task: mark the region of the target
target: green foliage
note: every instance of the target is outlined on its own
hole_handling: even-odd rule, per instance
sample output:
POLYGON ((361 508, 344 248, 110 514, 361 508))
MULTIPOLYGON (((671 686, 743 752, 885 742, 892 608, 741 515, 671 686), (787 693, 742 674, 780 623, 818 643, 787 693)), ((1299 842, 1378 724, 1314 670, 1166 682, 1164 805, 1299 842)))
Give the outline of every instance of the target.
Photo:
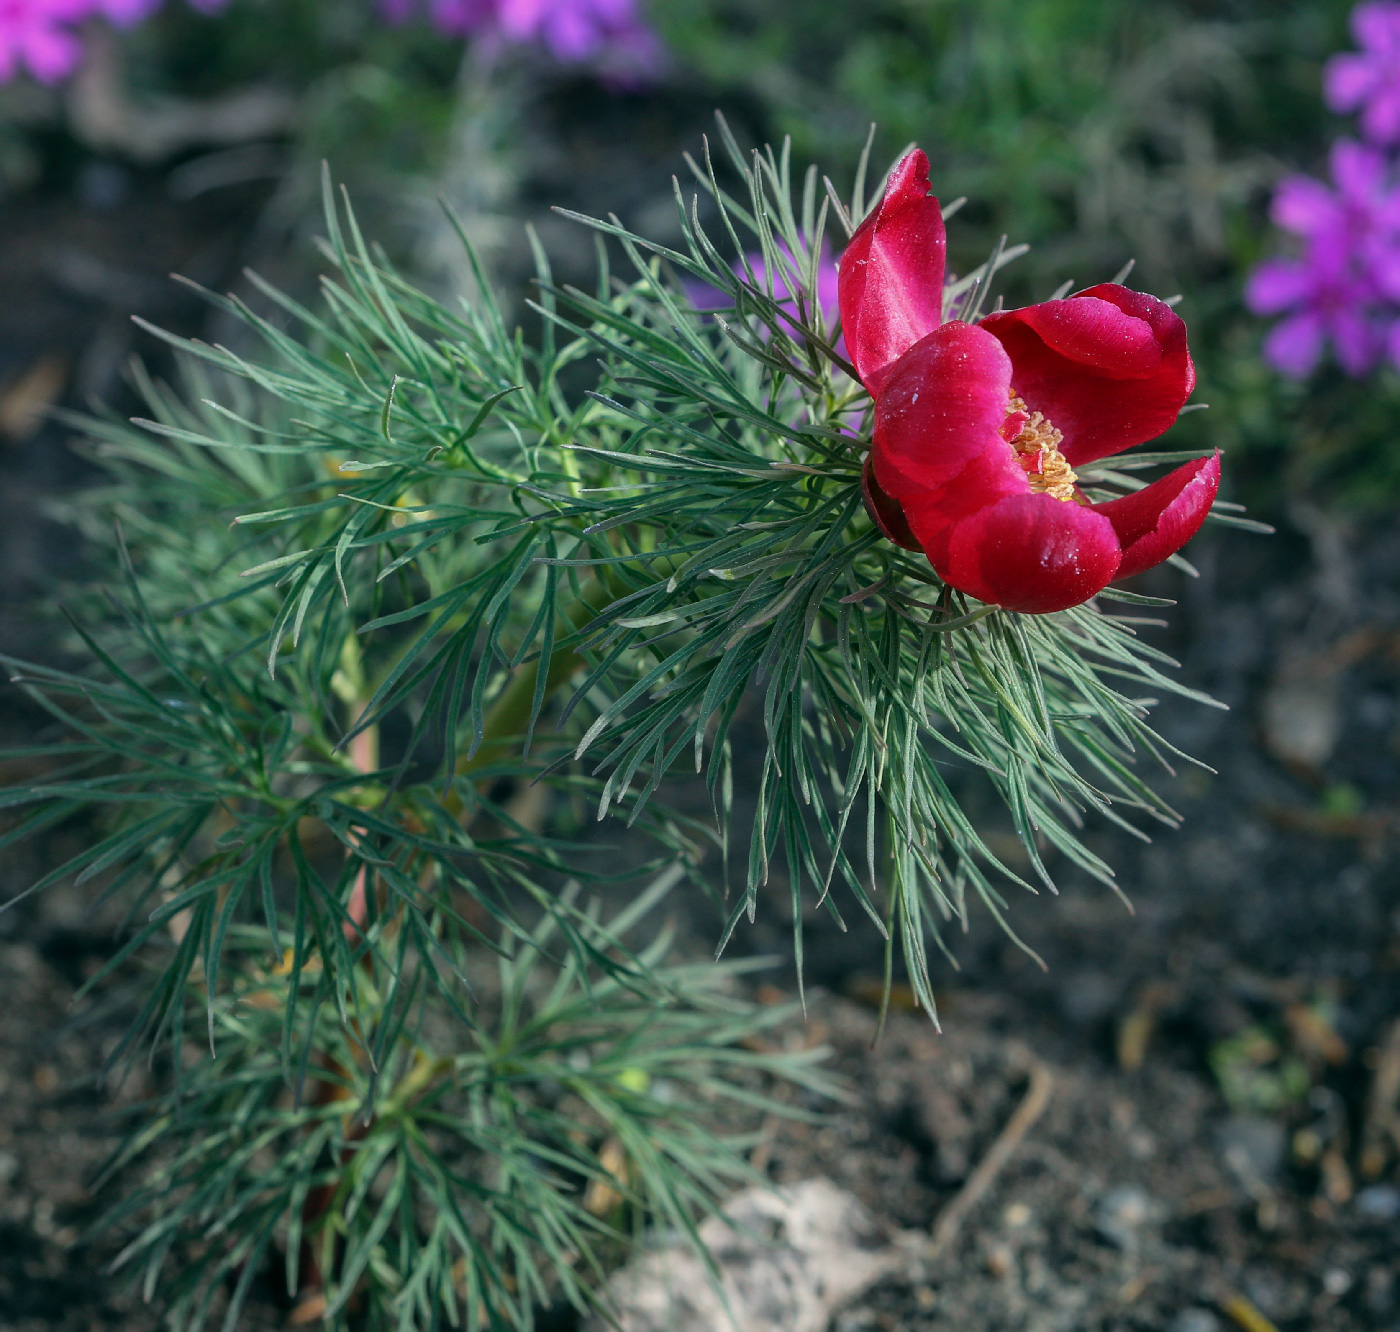
POLYGON ((850 156, 876 121, 879 149, 888 155, 914 140, 929 153, 940 198, 970 197, 951 245, 954 264, 970 267, 1005 233, 1032 244, 1030 257, 1007 278, 1008 305, 1043 299, 1065 280, 1082 287, 1134 257, 1138 285, 1164 295, 1180 291, 1209 412, 1183 423, 1184 442, 1226 450, 1234 493, 1275 515, 1301 492, 1374 514, 1390 510, 1400 492, 1400 468, 1386 426, 1400 406, 1400 379, 1389 369, 1360 384, 1328 368, 1303 387, 1283 381, 1260 362, 1261 323, 1241 306, 1243 276, 1277 244, 1265 215, 1270 186, 1287 171, 1323 174, 1329 142, 1350 129, 1321 104, 1321 68, 1326 57, 1350 45, 1346 22, 1354 0, 875 0, 856 11, 833 0, 656 0, 653 9, 670 44, 719 91, 746 94, 773 132, 791 134, 800 153, 828 161, 850 156))
POLYGON ((1344 42, 1349 0, 1277 4, 1240 0, 1188 5, 1170 0, 930 0, 876 0, 856 17, 840 4, 711 2, 657 10, 671 41, 716 82, 753 88, 803 153, 828 157, 853 151, 874 120, 885 153, 915 139, 930 153, 940 192, 972 198, 964 234, 985 248, 1001 231, 1031 241, 1035 248, 1020 282, 1031 299, 1070 276, 1069 264, 1103 264, 1106 245, 1145 266, 1152 283, 1216 275, 1238 210, 1272 170, 1265 153, 1321 155, 1330 128, 1319 104, 1320 61, 1344 42))
POLYGON ((750 1177, 744 1155, 755 1141, 732 1127, 759 1112, 795 1114, 762 1090, 775 1073, 829 1094, 835 1090, 815 1068, 822 1051, 760 1056, 736 1044, 792 1016, 780 1006, 758 1015, 727 991, 741 967, 665 966, 670 936, 660 930, 627 967, 600 967, 665 895, 676 876, 666 875, 607 926, 585 915, 576 924, 594 959, 552 955, 556 922, 549 918, 500 957, 495 976, 483 973, 461 936, 419 953, 407 933, 379 932, 374 965, 340 972, 356 1022, 346 1026, 325 999, 329 968, 258 967, 262 938, 236 935, 231 944, 253 962, 218 996, 216 1022, 221 1059, 195 1062, 155 1105, 138 1107, 141 1120, 110 1174, 142 1158, 149 1143, 178 1132, 182 1150, 154 1160, 107 1217, 107 1225, 134 1231, 117 1261, 163 1295, 176 1325, 199 1326, 227 1284, 234 1289, 224 1324, 232 1327, 244 1294, 269 1262, 277 1262, 289 1291, 306 1285, 308 1268, 323 1274, 327 1317, 334 1325, 349 1310, 373 1327, 529 1328, 534 1310, 562 1296, 589 1308, 629 1232, 648 1218, 685 1232, 714 1197, 750 1177), (387 1026, 390 993, 437 965, 474 977, 475 1002, 387 1026), (282 1056, 285 1016, 299 1008, 308 1015, 305 1050, 290 1079, 282 1056), (386 1029, 398 1034, 371 1050, 358 1033, 386 1029))
MULTIPOLYGON (((872 411, 814 297, 824 233, 859 219, 869 197, 864 163, 846 202, 813 169, 795 179, 788 146, 746 158, 721 126, 725 160, 694 167, 719 239, 702 228, 698 199, 676 192, 684 246, 670 250, 601 221, 596 290, 559 289, 540 254, 538 339, 507 328, 478 269, 479 300, 449 311, 402 280, 327 191, 328 278, 315 311, 265 287, 269 315, 223 300, 259 352, 176 342, 191 364, 184 393, 146 382, 150 420, 95 423, 92 444, 113 482, 76 502, 74 518, 97 538, 117 513, 115 613, 82 607, 83 670, 10 665, 66 730, 44 779, 4 794, 24 837, 89 808, 109 815, 96 842, 35 887, 72 874, 127 902, 135 928, 111 967, 149 967, 146 997, 125 1048, 169 1049, 176 1069, 167 1101, 118 1162, 147 1161, 147 1183, 126 1195, 116 1219, 137 1226, 126 1259, 169 1295, 179 1325, 200 1327, 226 1277, 240 1296, 269 1252, 341 1318, 354 1305, 408 1329, 466 1317, 520 1329, 553 1294, 588 1304, 619 1230, 585 1192, 607 1172, 632 1217, 688 1225, 741 1170, 733 1145, 702 1122, 715 1104, 762 1106, 773 1077, 826 1086, 799 1060, 741 1050, 773 1017, 711 988, 723 976, 665 964, 666 941, 622 946, 661 890, 635 891, 639 875, 706 884, 701 857, 717 839, 737 881, 720 941, 757 910, 783 866, 800 974, 803 904, 863 916, 902 955, 920 1002, 933 1014, 929 953, 980 904, 1003 920, 1008 888, 1054 887, 1042 849, 1111 884, 1111 871, 1079 839, 1084 817, 1175 819, 1136 767, 1170 752, 1146 722, 1152 697, 1181 688, 1127 618, 1094 607, 1030 618, 971 603, 871 527, 859 495, 872 411), (1008 811, 1033 867, 1026 880, 998 859, 961 808, 949 765, 981 775, 1008 811), (661 782, 682 760, 707 776, 716 817, 710 829, 665 808, 661 782), (753 827, 734 826, 734 731, 762 726, 753 827), (594 809, 633 826, 623 853, 579 843, 576 831, 594 809), (513 797, 531 783, 555 794, 553 821, 534 824, 513 797), (729 302, 716 317, 692 309, 680 279, 706 282, 729 302), (606 931, 586 895, 638 893, 606 931)), ((1084 482, 1098 498, 1139 487, 1138 472, 1184 456, 1163 452, 1089 469, 1084 482)), ((946 293, 963 318, 975 319, 1008 252, 1001 247, 946 293)))

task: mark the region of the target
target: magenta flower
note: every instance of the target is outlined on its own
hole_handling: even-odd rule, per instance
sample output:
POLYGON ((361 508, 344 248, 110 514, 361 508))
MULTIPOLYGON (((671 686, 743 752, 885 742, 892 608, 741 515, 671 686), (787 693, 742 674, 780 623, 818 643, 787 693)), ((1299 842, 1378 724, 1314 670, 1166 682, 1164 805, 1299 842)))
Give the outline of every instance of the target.
MULTIPOLYGON (((820 253, 817 258, 816 279, 817 286, 816 297, 822 318, 829 324, 835 320, 838 308, 838 274, 837 257, 832 254, 829 239, 824 237, 820 253)), ((772 293, 777 301, 797 317, 797 302, 782 273, 773 274, 772 293)), ((750 268, 758 285, 766 288, 768 284, 766 266, 760 253, 747 255, 750 268)), ((779 245, 786 255, 786 247, 779 245)))
POLYGON ((1327 103, 1334 111, 1345 113, 1360 111, 1362 131, 1368 140, 1380 144, 1400 143, 1400 4, 1395 0, 1371 0, 1356 7, 1351 16, 1351 28, 1361 51, 1337 55, 1328 62, 1324 75, 1324 90, 1327 103))
MULTIPOLYGON (((495 23, 498 7, 496 0, 428 0, 428 16, 433 27, 445 35, 463 37, 475 36, 495 23)), ((387 16, 396 21, 400 21, 410 16, 413 8, 412 0, 386 0, 383 7, 387 16)))
POLYGON ((1270 260, 1260 265, 1250 277, 1245 297, 1248 307, 1257 315, 1288 314, 1266 337, 1262 348, 1266 361, 1290 378, 1304 378, 1314 369, 1329 341, 1343 370, 1358 378, 1374 368, 1386 344, 1386 330, 1373 305, 1374 293, 1365 281, 1349 275, 1341 267, 1318 261, 1315 251, 1304 261, 1270 260))
MULTIPOLYGON (((563 64, 588 63, 616 82, 631 83, 658 71, 663 61, 663 48, 638 11, 636 0, 426 0, 428 20, 435 29, 445 35, 475 39, 488 55, 509 46, 534 45, 545 49, 563 64)), ((412 16, 418 0, 380 0, 380 11, 389 22, 402 23, 412 16)))
POLYGON ((595 59, 615 43, 631 44, 644 29, 639 20, 633 0, 499 0, 499 26, 504 36, 518 43, 537 42, 545 46, 561 62, 576 63, 595 59))
MULTIPOLYGON (((832 254, 829 239, 824 237, 817 265, 817 300, 821 315, 828 327, 836 320, 838 309, 838 276, 837 257, 832 254)), ((727 292, 702 282, 688 280, 683 284, 692 305, 698 310, 708 312, 728 308, 731 301, 727 292)), ((747 253, 744 261, 736 261, 732 266, 736 274, 745 276, 745 261, 757 285, 766 290, 768 283, 765 263, 760 252, 747 253)), ((780 271, 774 275, 772 294, 779 304, 796 320, 798 312, 797 302, 780 271)), ((780 242, 779 247, 785 255, 790 253, 780 242)), ((808 310, 809 320, 813 312, 808 310)))
MULTIPOLYGON (((83 47, 77 28, 88 19, 102 18, 119 28, 129 28, 146 20, 159 8, 162 0, 0 0, 0 84, 8 81, 24 70, 42 82, 54 83, 70 75, 82 61, 83 47)), ((224 8, 230 0, 188 0, 192 7, 210 15, 224 8)))
POLYGON ((87 7, 89 13, 105 18, 114 26, 120 28, 133 27, 147 19, 161 5, 161 0, 92 0, 87 7))
POLYGON ((1278 185, 1271 214, 1278 227, 1302 239, 1301 258, 1267 260, 1252 273, 1245 291, 1246 304, 1255 314, 1287 316, 1265 338, 1264 357, 1284 374, 1300 379, 1312 371, 1329 342, 1343 370, 1356 377, 1371 371, 1387 349, 1388 302, 1400 299, 1400 197, 1387 159, 1377 150, 1342 140, 1334 146, 1330 161, 1333 186, 1302 176, 1288 178, 1278 185))
POLYGON ((0 83, 7 82, 23 69, 43 83, 52 83, 67 77, 81 61, 82 45, 72 28, 89 13, 89 0, 0 0, 0 83))

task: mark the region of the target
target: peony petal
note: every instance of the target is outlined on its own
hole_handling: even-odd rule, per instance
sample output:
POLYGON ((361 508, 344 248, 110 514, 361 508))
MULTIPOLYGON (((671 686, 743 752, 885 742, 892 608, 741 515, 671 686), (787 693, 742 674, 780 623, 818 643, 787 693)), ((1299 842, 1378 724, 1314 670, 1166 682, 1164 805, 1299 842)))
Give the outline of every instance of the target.
POLYGON ((1014 389, 1033 410, 1041 411, 1064 435, 1061 451, 1073 467, 1126 450, 1164 433, 1174 422, 1196 383, 1183 321, 1165 304, 1154 297, 1105 283, 1065 300, 987 316, 979 326, 999 339, 1012 359, 1014 389))
POLYGON ((928 158, 916 149, 895 165, 881 201, 857 229, 841 259, 838 278, 839 304, 847 347, 862 382, 873 393, 879 389, 888 370, 899 357, 941 324, 946 242, 939 201, 930 194, 928 158))
POLYGON ((1143 378, 1152 375, 1161 365, 1162 350, 1149 323, 1125 313, 1109 301, 1081 295, 1070 299, 1049 301, 989 317, 985 324, 991 332, 1004 322, 1017 322, 1034 331, 1048 349, 1069 361, 1114 378, 1143 378))
POLYGON ((1122 549, 1122 559, 1115 578, 1126 578, 1159 564, 1186 544, 1197 533, 1217 495, 1220 476, 1219 452, 1211 457, 1188 462, 1138 492, 1091 507, 1110 521, 1122 549))
MULTIPOLYGON (((982 601, 1025 613, 1047 613, 1078 605, 1098 593, 1116 573, 1120 560, 1119 544, 1109 521, 1089 508, 1041 494, 1013 495, 966 517, 951 529, 939 558, 931 560, 937 573, 950 585, 982 601)), ((916 534, 921 535, 919 519, 911 508, 910 517, 916 534)))
POLYGON ((978 327, 952 320, 923 339, 893 366, 876 401, 873 456, 876 476, 884 491, 900 500, 916 495, 927 498, 955 482, 963 509, 990 502, 1004 494, 1028 491, 1029 482, 999 430, 1007 414, 1012 366, 999 341, 978 327))
POLYGON ((906 549, 921 550, 920 546, 910 527, 908 520, 900 503, 885 492, 874 475, 873 453, 868 455, 862 472, 862 495, 867 513, 875 525, 887 539, 906 549))

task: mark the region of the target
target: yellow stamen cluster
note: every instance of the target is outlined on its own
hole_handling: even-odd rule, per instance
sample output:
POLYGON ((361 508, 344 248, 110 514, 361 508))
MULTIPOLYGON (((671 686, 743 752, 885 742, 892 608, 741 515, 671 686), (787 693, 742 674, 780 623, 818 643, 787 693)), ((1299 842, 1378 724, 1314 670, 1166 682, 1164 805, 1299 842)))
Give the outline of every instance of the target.
POLYGON ((1078 478, 1059 449, 1064 434, 1049 422, 1041 412, 1031 412, 1025 402, 1012 391, 1009 411, 1030 416, 1010 443, 1020 456, 1039 455, 1039 470, 1028 473, 1033 493, 1047 493, 1062 502, 1075 499, 1075 484, 1078 478))

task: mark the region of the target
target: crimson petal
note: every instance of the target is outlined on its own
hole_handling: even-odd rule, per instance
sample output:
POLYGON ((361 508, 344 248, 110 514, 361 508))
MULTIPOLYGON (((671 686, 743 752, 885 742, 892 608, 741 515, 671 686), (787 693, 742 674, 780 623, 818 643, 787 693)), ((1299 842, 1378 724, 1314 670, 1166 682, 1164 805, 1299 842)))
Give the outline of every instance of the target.
MULTIPOLYGON (((1079 605, 1103 589, 1119 570, 1120 550, 1111 522, 1090 508, 1040 493, 1009 496, 964 518, 945 533, 937 533, 929 553, 936 572, 948 584, 985 602, 1023 613, 1048 613, 1079 605)), ((921 536, 921 512, 912 505, 906 507, 915 533, 921 536)))
POLYGON ((873 453, 875 474, 884 492, 897 499, 911 497, 928 498, 956 481, 957 499, 963 510, 984 505, 1004 495, 1028 490, 1026 475, 1000 432, 1006 417, 1012 365, 997 340, 978 328, 955 320, 938 328, 908 351, 889 371, 884 388, 876 400, 873 453))
POLYGON ((1013 387, 1033 410, 1040 410, 1064 435, 1061 451, 1073 467, 1121 452, 1160 435, 1173 424, 1194 387, 1195 377, 1183 322, 1165 302, 1114 284, 1102 284, 1069 298, 989 315, 978 325, 1000 340, 1013 362, 1013 387))
POLYGON ((867 513, 880 532, 889 540, 905 549, 914 550, 922 549, 912 531, 902 506, 880 486, 874 470, 874 453, 867 455, 862 474, 862 495, 867 513))
POLYGON ((1126 578, 1161 563, 1187 543, 1201 527, 1219 490, 1220 465, 1218 452, 1211 457, 1190 461, 1138 492, 1091 507, 1110 522, 1124 551, 1115 578, 1126 578))
POLYGON ((879 389, 889 368, 904 352, 941 324, 946 242, 939 201, 930 194, 929 162, 923 151, 913 150, 894 166, 881 201, 860 225, 839 260, 838 297, 846 346, 862 382, 873 393, 879 389))

